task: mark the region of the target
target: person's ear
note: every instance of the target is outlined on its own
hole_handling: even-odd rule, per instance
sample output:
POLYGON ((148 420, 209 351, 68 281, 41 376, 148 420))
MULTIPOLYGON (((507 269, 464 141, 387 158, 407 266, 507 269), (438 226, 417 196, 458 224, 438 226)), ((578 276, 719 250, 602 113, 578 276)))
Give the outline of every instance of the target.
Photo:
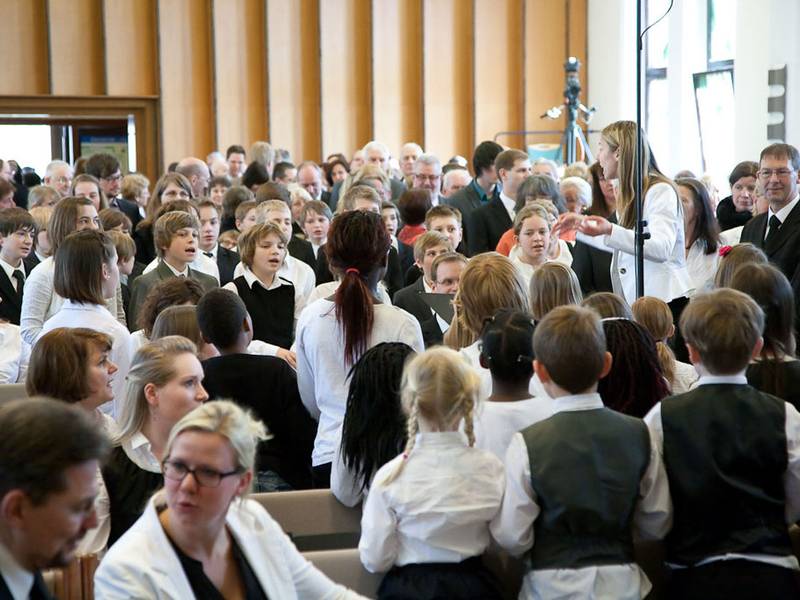
POLYGON ((702 364, 702 360, 699 352, 693 345, 688 342, 685 343, 688 352, 688 356, 690 361, 693 365, 702 364))
POLYGON ((489 368, 489 361, 487 357, 481 352, 479 356, 479 363, 481 367, 488 370, 489 368))
POLYGON ((248 334, 251 330, 251 326, 250 321, 246 315, 243 320, 242 327, 242 331, 248 334))
POLYGON ((752 359, 756 359, 760 357, 764 345, 764 341, 763 337, 759 337, 753 349, 752 355, 752 359))
POLYGON ((0 517, 6 523, 13 527, 20 527, 24 525, 24 509, 27 499, 25 493, 19 489, 13 489, 4 495, 0 503, 0 517))
POLYGON ((110 270, 108 265, 104 261, 101 266, 101 271, 103 280, 108 280, 110 277, 110 270))
POLYGON ((158 390, 157 386, 153 383, 148 383, 144 386, 143 390, 145 398, 148 404, 152 408, 158 407, 158 390))
POLYGON ((599 375, 598 380, 602 379, 607 376, 611 369, 613 364, 613 357, 610 352, 606 351, 604 355, 604 362, 603 367, 599 375))
POLYGON ((533 364, 533 368, 535 373, 543 385, 552 381, 548 371, 544 364, 539 361, 534 359, 533 364))
POLYGON ((672 338, 675 334, 675 325, 673 324, 671 324, 667 335, 667 339, 668 339, 672 338))

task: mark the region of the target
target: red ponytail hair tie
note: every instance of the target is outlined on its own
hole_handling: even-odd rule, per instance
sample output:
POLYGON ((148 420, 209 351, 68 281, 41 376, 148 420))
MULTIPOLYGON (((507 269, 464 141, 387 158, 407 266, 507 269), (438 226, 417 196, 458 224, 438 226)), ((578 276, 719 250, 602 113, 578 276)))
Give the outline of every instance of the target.
POLYGON ((724 257, 731 252, 732 248, 733 247, 729 245, 725 245, 720 247, 719 251, 719 255, 720 257, 724 257))
POLYGON ((360 276, 360 270, 356 268, 352 267, 351 268, 347 268, 345 272, 347 274, 353 273, 360 276))

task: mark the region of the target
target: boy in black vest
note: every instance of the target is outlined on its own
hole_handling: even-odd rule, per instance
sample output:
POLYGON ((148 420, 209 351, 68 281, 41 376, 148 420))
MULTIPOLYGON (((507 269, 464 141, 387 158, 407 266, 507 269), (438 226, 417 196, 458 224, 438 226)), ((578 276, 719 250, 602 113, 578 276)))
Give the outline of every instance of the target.
POLYGON ((800 597, 794 572, 799 566, 792 553, 787 524, 796 522, 800 516, 800 415, 794 407, 747 384, 745 371, 750 361, 761 352, 764 317, 761 308, 747 295, 730 289, 721 289, 694 297, 681 317, 680 324, 691 361, 701 376, 695 390, 668 399, 654 407, 645 419, 664 460, 674 509, 672 530, 666 539, 668 565, 672 567, 669 589, 670 598, 693 599, 772 599, 800 597))
POLYGON ((254 491, 262 492, 309 488, 311 483, 311 452, 316 434, 317 425, 305 409, 300 398, 294 371, 284 360, 269 356, 247 354, 247 348, 252 340, 252 323, 244 303, 236 294, 225 289, 216 289, 206 293, 197 304, 197 319, 203 338, 216 346, 221 355, 202 362, 205 377, 203 383, 211 399, 230 399, 249 410, 268 427, 272 437, 258 446, 258 470, 254 491))
POLYGON ((643 421, 605 408, 597 391, 597 381, 608 373, 612 361, 599 317, 588 309, 566 305, 552 310, 539 324, 534 335, 534 369, 553 401, 554 414, 514 435, 506 455, 506 487, 502 507, 492 525, 493 536, 506 550, 516 555, 528 552, 531 570, 524 579, 519 598, 613 598, 617 600, 637 600, 649 593, 650 583, 634 562, 633 549, 634 530, 642 537, 658 539, 669 529, 670 504, 663 465, 643 421))

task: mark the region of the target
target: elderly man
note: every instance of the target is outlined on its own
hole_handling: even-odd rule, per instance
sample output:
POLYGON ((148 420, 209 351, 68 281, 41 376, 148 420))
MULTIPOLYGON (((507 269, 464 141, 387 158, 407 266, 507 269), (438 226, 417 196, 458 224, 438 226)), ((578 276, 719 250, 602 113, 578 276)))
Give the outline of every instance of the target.
POLYGON ((467 187, 470 183, 472 178, 466 168, 456 168, 446 171, 443 176, 442 189, 442 196, 449 198, 459 191, 467 187))
POLYGON ((438 158, 432 154, 421 154, 414 163, 412 178, 412 184, 414 188, 425 189, 429 193, 431 200, 431 206, 437 206, 445 200, 441 194, 442 170, 442 165, 438 158))
MULTIPOLYGON (((393 178, 389 166, 390 153, 386 145, 377 141, 371 141, 366 144, 362 150, 364 160, 364 164, 374 164, 380 166, 390 180, 392 196, 392 201, 396 203, 402 193, 407 189, 405 183, 393 178)), ((330 205, 332 208, 337 206, 342 182, 338 182, 331 190, 331 200, 330 205)), ((351 162, 351 175, 357 171, 351 162)))
POLYGON ((74 557, 78 543, 87 531, 96 526, 95 499, 98 492, 97 473, 110 448, 108 439, 90 414, 73 405, 46 399, 26 399, 8 402, 0 408, 0 502, 0 598, 18 599, 22 598, 45 599, 50 598, 40 573, 42 569, 67 566, 74 557))
POLYGON ((203 161, 195 157, 188 157, 180 160, 175 170, 186 177, 190 182, 192 189, 194 198, 199 198, 205 196, 210 178, 210 172, 207 164, 203 161))
POLYGON ((62 198, 67 197, 72 183, 73 175, 73 170, 69 164, 62 160, 54 160, 47 165, 43 181, 44 185, 54 188, 62 198))

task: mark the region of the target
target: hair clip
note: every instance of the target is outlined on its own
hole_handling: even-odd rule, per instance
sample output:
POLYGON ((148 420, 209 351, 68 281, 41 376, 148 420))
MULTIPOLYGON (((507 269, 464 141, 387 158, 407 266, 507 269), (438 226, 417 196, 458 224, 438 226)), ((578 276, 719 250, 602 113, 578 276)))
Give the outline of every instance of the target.
POLYGON ((626 317, 621 317, 615 316, 613 317, 609 317, 601 318, 601 322, 616 321, 628 321, 632 320, 626 317))
POLYGON ((720 247, 718 253, 720 257, 724 257, 731 252, 732 248, 733 247, 729 245, 725 245, 720 247))
POLYGON ((518 355, 516 359, 517 364, 518 363, 528 363, 533 362, 534 358, 533 356, 523 355, 518 355))

